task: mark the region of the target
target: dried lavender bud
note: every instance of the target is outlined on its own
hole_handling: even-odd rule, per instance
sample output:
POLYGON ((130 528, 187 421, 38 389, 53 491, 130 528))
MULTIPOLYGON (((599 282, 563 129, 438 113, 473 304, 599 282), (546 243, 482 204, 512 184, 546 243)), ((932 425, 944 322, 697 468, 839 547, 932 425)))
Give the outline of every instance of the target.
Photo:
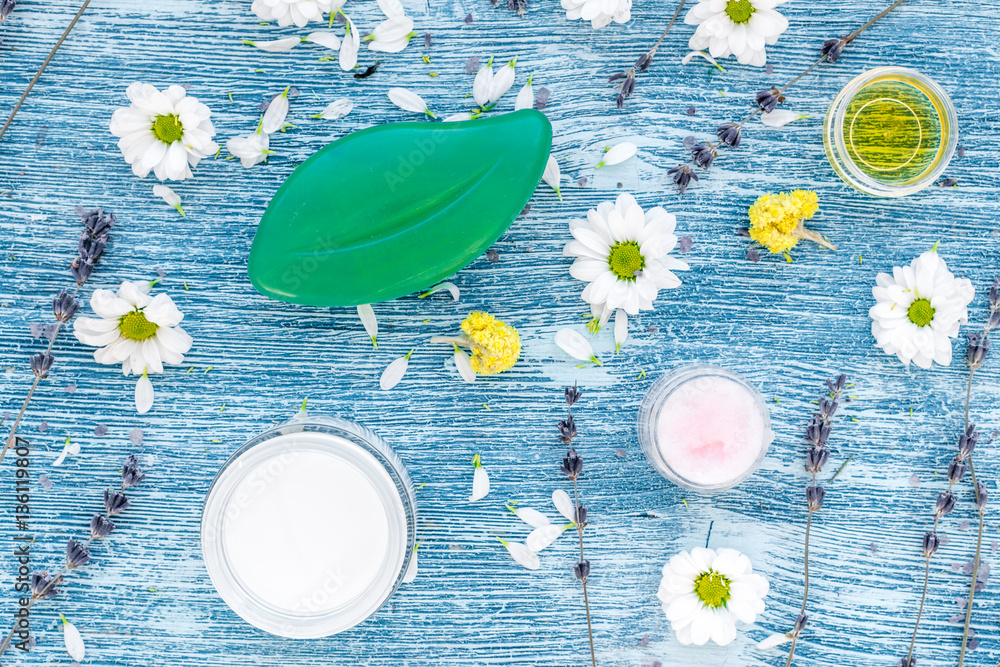
POLYGON ((899 667, 916 667, 917 665, 916 658, 912 656, 908 656, 903 658, 899 664, 899 667))
POLYGON ((711 165, 717 155, 715 149, 710 145, 702 143, 695 146, 691 151, 693 160, 697 165, 707 170, 711 165))
POLYGON ((581 526, 585 526, 587 523, 587 507, 580 505, 582 506, 577 507, 575 514, 576 518, 576 523, 581 526))
POLYGON ((647 52, 640 56, 635 63, 634 68, 636 72, 642 72, 646 70, 650 65, 652 61, 653 57, 651 53, 647 52))
POLYGON ((575 422, 571 414, 567 418, 558 422, 558 428, 563 442, 568 444, 577 434, 575 422))
POLYGON ((718 127, 716 131, 717 136, 721 142, 735 149, 740 145, 741 139, 741 124, 730 122, 718 127))
POLYGON ((105 214, 103 208, 98 208, 89 212, 81 213, 81 215, 85 229, 80 236, 82 237, 98 238, 107 241, 111 228, 116 221, 116 217, 112 214, 105 214))
POLYGON ((667 171, 669 176, 670 175, 682 194, 685 192, 691 180, 699 181, 698 175, 690 170, 689 164, 681 164, 667 171))
POLYGON ((16 5, 15 0, 0 0, 0 22, 6 19, 9 15, 14 9, 16 5))
POLYGON ((91 560, 91 556, 86 547, 74 539, 70 539, 67 544, 66 552, 67 558, 67 564, 70 569, 74 569, 85 565, 91 560))
POLYGON ((527 8, 527 0, 507 0, 507 6, 509 10, 516 11, 518 14, 523 16, 527 8))
POLYGON ((55 587, 62 583, 63 579, 61 575, 55 578, 49 575, 47 571, 42 570, 33 574, 32 572, 30 585, 33 597, 40 599, 45 599, 55 597, 60 591, 55 587))
POLYGON ((619 72, 612 75, 608 77, 608 82, 613 82, 625 78, 629 73, 622 71, 624 72, 619 72))
POLYGON ((815 474, 820 472, 822 468, 828 460, 829 452, 823 448, 816 447, 810 449, 807 453, 807 458, 805 467, 807 471, 815 474))
POLYGON ((827 59, 830 63, 835 63, 840 56, 847 42, 843 37, 839 39, 829 39, 823 42, 821 49, 821 54, 826 55, 827 59))
POLYGON ((563 460, 560 470, 572 480, 576 480, 582 471, 583 463, 582 459, 578 454, 575 449, 571 448, 563 460))
POLYGON ((772 86, 770 90, 764 90, 756 92, 756 103, 763 112, 768 113, 774 110, 779 103, 783 103, 786 99, 776 86, 772 86))
POLYGON ((590 560, 582 560, 574 565, 574 575, 581 581, 586 582, 590 572, 590 560))
POLYGON ((941 517, 951 512, 956 504, 956 498, 950 491, 946 491, 939 494, 935 507, 935 515, 941 517))
POLYGON ((130 455, 126 461, 122 470, 123 488, 128 488, 137 485, 143 481, 145 477, 139 465, 138 458, 134 455, 130 455))
POLYGON ((63 288, 53 300, 53 312, 57 320, 64 323, 70 320, 76 313, 79 308, 79 304, 72 295, 63 288))
POLYGON ((948 472, 948 479, 951 484, 956 484, 960 482, 966 471, 967 467, 963 460, 956 457, 949 465, 948 472))
POLYGON ((982 511, 986 506, 988 497, 987 488, 983 482, 977 482, 975 488, 975 501, 980 511, 982 511))
POLYGON ((820 448, 826 445, 831 429, 831 426, 823 421, 821 417, 814 417, 807 425, 806 439, 815 446, 820 448))
POLYGON ((432 45, 432 34, 427 30, 424 35, 424 42, 425 48, 430 48, 432 45))
POLYGON ((992 309, 1000 309, 1000 278, 996 278, 989 292, 989 299, 992 309))
POLYGON ((635 79, 634 72, 629 72, 620 85, 619 92, 616 101, 617 108, 622 108, 626 99, 634 92, 635 84, 635 79))
POLYGON ((104 537, 111 533, 116 525, 103 515, 95 514, 91 520, 90 527, 91 537, 94 539, 99 539, 104 537))
POLYGON ((78 285, 83 285, 88 280, 94 269, 94 265, 77 257, 71 265, 71 274, 78 285))
POLYGON ((799 614, 796 619, 795 623, 792 629, 789 633, 792 637, 798 636, 805 627, 808 621, 808 614, 799 614))
POLYGON ((835 400, 829 400, 826 398, 821 398, 819 403, 820 413, 827 421, 832 418, 836 412, 839 406, 839 402, 835 400))
POLYGON ((574 386, 565 388, 564 392, 567 405, 570 406, 574 405, 579 399, 581 395, 581 392, 575 383, 574 386))
POLYGON ((47 377, 50 370, 55 360, 53 355, 45 353, 36 353, 30 357, 30 367, 36 378, 41 379, 47 377))
POLYGON ((125 495, 107 488, 104 493, 104 503, 108 516, 112 516, 125 510, 130 506, 131 502, 125 495))
POLYGON ((817 485, 809 485, 806 489, 806 498, 810 511, 816 511, 820 509, 825 496, 825 491, 824 487, 817 485))
POLYGON ((932 532, 927 532, 923 538, 922 546, 925 557, 930 558, 938 549, 940 545, 940 541, 936 532, 930 531, 932 532))
POLYGON ((979 434, 973 430, 975 425, 970 425, 968 430, 960 436, 958 447, 959 451, 958 457, 963 460, 972 455, 978 440, 979 434))
POLYGON ((984 363, 990 347, 990 340, 980 334, 968 334, 969 343, 967 353, 967 361, 970 367, 977 369, 981 367, 984 363))

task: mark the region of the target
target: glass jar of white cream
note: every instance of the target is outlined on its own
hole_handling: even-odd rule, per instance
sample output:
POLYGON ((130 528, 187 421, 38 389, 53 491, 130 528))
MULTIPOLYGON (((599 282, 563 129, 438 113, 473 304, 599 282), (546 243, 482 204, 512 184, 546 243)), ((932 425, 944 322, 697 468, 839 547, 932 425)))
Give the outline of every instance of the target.
POLYGON ((400 586, 415 559, 416 505, 410 479, 398 456, 381 438, 367 428, 345 420, 301 414, 290 421, 264 431, 237 450, 218 473, 208 493, 202 517, 201 535, 203 556, 210 578, 224 601, 247 622, 270 633, 291 638, 313 638, 331 635, 351 628, 374 614, 400 586))

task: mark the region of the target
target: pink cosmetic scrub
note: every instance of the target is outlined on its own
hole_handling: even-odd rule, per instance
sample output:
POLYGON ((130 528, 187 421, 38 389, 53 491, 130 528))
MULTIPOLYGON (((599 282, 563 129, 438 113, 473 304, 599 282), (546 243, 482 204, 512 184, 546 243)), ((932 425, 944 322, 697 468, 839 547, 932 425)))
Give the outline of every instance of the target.
POLYGON ((710 493, 733 488, 747 478, 759 467, 773 438, 768 411, 760 392, 743 377, 729 370, 713 365, 690 365, 674 369, 651 387, 641 406, 638 426, 640 443, 648 460, 662 475, 685 489, 710 493))

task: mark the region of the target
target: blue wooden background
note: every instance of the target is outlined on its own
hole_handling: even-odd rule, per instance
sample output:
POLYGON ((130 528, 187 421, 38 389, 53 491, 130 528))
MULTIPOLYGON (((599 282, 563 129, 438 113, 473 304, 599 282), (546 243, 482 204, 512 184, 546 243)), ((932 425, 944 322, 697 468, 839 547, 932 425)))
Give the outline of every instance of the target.
MULTIPOLYGON (((162 284, 186 315, 184 325, 196 341, 186 364, 154 378, 157 404, 145 417, 134 414, 133 380, 92 361, 91 350, 65 334, 56 343, 57 368, 37 393, 22 430, 36 448, 32 499, 33 565, 57 567, 67 538, 79 535, 126 454, 138 452, 150 475, 113 539, 95 549, 95 564, 72 574, 65 594, 36 608, 37 650, 5 657, 4 664, 67 664, 57 611, 81 627, 92 665, 408 665, 580 665, 588 658, 580 587, 570 573, 575 549, 567 536, 543 553, 540 572, 514 565, 495 538, 522 539, 528 530, 502 506, 514 499, 554 514, 548 498, 566 483, 557 470, 563 449, 554 438, 564 384, 580 382, 579 447, 587 463, 582 489, 593 523, 587 539, 597 649, 601 665, 784 665, 783 653, 757 651, 756 641, 791 624, 800 600, 804 511, 803 428, 826 377, 847 372, 857 397, 833 431, 830 472, 853 457, 833 484, 815 527, 812 617, 797 664, 859 666, 894 665, 904 653, 918 598, 922 561, 918 546, 959 431, 965 367, 909 369, 873 348, 867 312, 876 273, 907 262, 937 242, 950 267, 977 287, 972 316, 981 322, 986 288, 998 272, 1000 20, 993 4, 964 0, 911 0, 858 40, 835 66, 825 65, 791 92, 788 107, 813 117, 776 131, 754 123, 738 153, 726 153, 706 179, 681 197, 665 173, 683 158, 682 140, 744 115, 757 89, 787 80, 813 60, 822 40, 845 34, 884 7, 882 0, 787 3, 790 28, 769 52, 774 76, 727 60, 724 75, 702 63, 680 66, 692 28, 677 24, 625 110, 615 109, 606 76, 632 62, 665 26, 674 3, 635 0, 632 22, 594 31, 585 22, 567 22, 554 0, 534 0, 523 18, 483 0, 407 2, 418 29, 433 34, 430 49, 418 37, 404 53, 384 55, 377 75, 356 81, 315 46, 274 55, 240 45, 241 38, 269 39, 301 32, 258 24, 246 0, 95 0, 0 145, 0 410, 15 411, 29 382, 25 358, 44 345, 29 335, 29 323, 50 321, 49 298, 72 281, 67 273, 79 228, 74 206, 103 206, 119 215, 113 244, 87 289, 165 274, 162 284), (440 115, 470 108, 468 57, 518 59, 518 83, 497 108, 508 111, 527 73, 549 90, 555 153, 567 177, 562 202, 545 186, 492 250, 455 276, 463 300, 406 298, 374 307, 382 323, 379 350, 373 350, 353 311, 296 307, 256 295, 244 271, 255 226, 274 190, 299 162, 331 140, 372 124, 413 118, 385 99, 392 85, 416 89, 440 115), (291 415, 306 396, 311 409, 371 425, 396 447, 420 487, 420 576, 369 622, 340 636, 310 642, 276 639, 241 622, 213 591, 200 558, 198 531, 202 500, 217 468, 246 438, 291 415), (886 63, 916 67, 940 82, 955 100, 964 152, 946 172, 961 185, 891 201, 862 196, 841 183, 824 160, 821 119, 836 91, 859 72, 886 63), (716 498, 685 494, 657 475, 639 452, 634 419, 643 393, 666 369, 693 361, 716 362, 749 376, 770 400, 777 439, 760 471, 739 488, 716 498), (579 369, 551 343, 558 327, 582 324, 585 308, 562 253, 570 220, 621 190, 676 213, 679 233, 694 238, 684 283, 635 320, 624 352, 613 358, 610 329, 595 339, 605 367, 579 369), (300 90, 288 119, 298 127, 273 138, 274 158, 250 171, 222 158, 203 162, 192 181, 175 184, 189 215, 182 219, 125 166, 107 124, 135 79, 164 87, 179 82, 212 108, 219 141, 253 130, 261 100, 292 84, 300 90), (673 637, 655 595, 663 563, 679 550, 704 544, 712 525, 710 544, 743 549, 772 584, 766 613, 730 647, 681 647, 673 637), (746 209, 760 193, 798 187, 817 189, 822 204, 813 226, 841 246, 837 254, 803 244, 790 265, 781 258, 746 261, 746 209), (469 309, 484 308, 519 327, 525 344, 521 362, 505 375, 465 386, 428 336, 453 331, 469 309), (378 375, 388 362, 415 346, 410 373, 391 394, 378 391, 378 375), (602 146, 626 138, 639 144, 637 160, 594 172, 602 146), (489 499, 470 506, 471 456, 479 451, 493 478, 489 499), (356 110, 339 122, 308 118, 339 97, 352 99, 356 110), (66 436, 81 444, 83 452, 60 468, 50 466, 66 436), (36 477, 44 472, 54 485, 43 491, 36 477)), ((961 627, 949 621, 968 589, 974 517, 967 485, 958 509, 942 523, 951 540, 937 555, 918 654, 921 665, 955 665, 961 627)), ((78 6, 75 0, 23 0, 0 30, 0 109, 5 115, 78 6)), ((966 664, 993 667, 1000 656, 996 584, 977 596, 974 626, 982 643, 966 664)), ((988 432, 1000 425, 996 359, 978 376, 972 412, 988 432)), ((0 469, 0 543, 12 545, 13 468, 0 469)), ((12 547, 0 553, 4 614, 14 612, 12 547)), ((352 0, 346 8, 365 31, 381 19, 374 1, 352 0)), ((1000 456, 984 446, 977 466, 996 496, 1000 456)), ((997 565, 997 513, 988 521, 986 562, 997 565)))

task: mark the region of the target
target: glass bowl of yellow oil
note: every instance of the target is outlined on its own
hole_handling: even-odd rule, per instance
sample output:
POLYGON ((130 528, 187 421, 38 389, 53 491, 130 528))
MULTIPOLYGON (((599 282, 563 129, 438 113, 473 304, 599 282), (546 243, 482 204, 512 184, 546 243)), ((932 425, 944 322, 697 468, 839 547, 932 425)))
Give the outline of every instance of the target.
POLYGON ((835 171, 845 182, 858 190, 875 196, 896 197, 912 194, 935 182, 947 166, 956 148, 958 136, 956 112, 948 94, 934 81, 917 71, 901 67, 880 67, 861 74, 844 87, 832 103, 825 118, 824 144, 828 158, 835 171))

